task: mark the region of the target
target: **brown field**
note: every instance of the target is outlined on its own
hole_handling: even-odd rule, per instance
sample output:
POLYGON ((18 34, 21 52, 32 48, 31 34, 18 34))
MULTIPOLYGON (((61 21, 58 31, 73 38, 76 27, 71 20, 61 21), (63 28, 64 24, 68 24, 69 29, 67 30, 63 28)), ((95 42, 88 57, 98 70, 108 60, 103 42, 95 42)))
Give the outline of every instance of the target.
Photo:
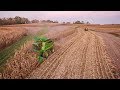
MULTIPOLYGON (((20 50, 16 51, 15 55, 14 56, 10 58, 6 64, 6 68, 4 69, 6 69, 3 74, 3 78, 25 78, 26 76, 27 75, 34 69, 39 65, 38 60, 37 62, 36 54, 34 53, 32 49, 32 45, 33 41, 30 41, 28 42, 24 45, 22 46, 20 50)), ((66 39, 70 38, 71 36, 69 35, 72 35, 76 33, 75 30, 65 30, 59 33, 57 32, 59 31, 54 32, 53 30, 54 34, 53 32, 52 35, 49 33, 44 36, 46 36, 53 39, 55 42, 55 51, 56 51, 63 45, 59 44, 64 42, 62 41, 64 41, 65 44, 65 40, 66 39), (64 39, 64 40, 62 40, 61 42, 60 38, 63 39, 64 39), (54 38, 52 37, 55 36, 54 38)))
MULTIPOLYGON (((6 64, 5 69, 3 73, 1 73, 1 78, 6 79, 10 78, 15 79, 13 78, 22 79, 119 79, 120 77, 120 38, 110 33, 117 33, 119 37, 120 25, 81 25, 75 24, 77 25, 57 25, 49 26, 49 31, 44 35, 54 40, 55 42, 55 52, 49 56, 47 60, 46 60, 41 64, 38 63, 37 58, 36 59, 37 54, 33 52, 32 47, 32 45, 33 41, 29 41, 21 47, 21 49, 16 51, 16 52, 13 57, 12 55, 11 57, 6 64), (84 31, 85 26, 86 27, 90 29, 88 31, 84 31)), ((29 30, 33 31, 33 28, 29 28, 29 24, 28 26, 24 26, 29 30)), ((37 26, 34 30, 38 28, 37 26)))
POLYGON ((8 46, 22 38, 23 36, 27 35, 27 30, 23 28, 13 27, 0 27, 0 50, 3 49, 8 46))

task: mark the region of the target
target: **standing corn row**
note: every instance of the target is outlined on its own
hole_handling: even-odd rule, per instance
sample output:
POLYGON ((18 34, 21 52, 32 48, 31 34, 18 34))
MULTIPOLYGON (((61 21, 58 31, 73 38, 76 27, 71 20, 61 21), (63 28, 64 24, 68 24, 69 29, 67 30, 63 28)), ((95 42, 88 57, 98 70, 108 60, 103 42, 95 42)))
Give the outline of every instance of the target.
POLYGON ((0 49, 2 49, 8 46, 16 41, 17 41, 25 35, 27 34, 27 30, 26 30, 22 28, 8 27, 1 27, 0 30, 0 49))
POLYGON ((21 79, 25 77, 26 77, 27 73, 28 74, 35 68, 39 65, 38 60, 37 61, 36 55, 32 50, 32 45, 33 41, 29 41, 24 45, 22 46, 20 50, 16 51, 15 55, 13 56, 15 57, 13 57, 9 60, 8 61, 6 64, 6 67, 3 73, 2 74, 2 78, 7 79, 11 78, 11 79, 15 78, 17 79, 21 79))

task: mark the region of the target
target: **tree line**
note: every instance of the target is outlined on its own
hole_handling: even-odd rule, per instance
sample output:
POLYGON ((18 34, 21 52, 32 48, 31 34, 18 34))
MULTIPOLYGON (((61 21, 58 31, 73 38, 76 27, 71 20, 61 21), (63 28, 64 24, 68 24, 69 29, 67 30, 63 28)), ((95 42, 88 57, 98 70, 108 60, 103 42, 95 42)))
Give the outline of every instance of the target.
POLYGON ((91 24, 87 21, 88 22, 80 21, 75 21, 77 22, 73 22, 73 24, 91 24))
POLYGON ((38 23, 40 21, 35 19, 30 21, 28 18, 26 18, 17 16, 13 18, 9 17, 11 18, 0 18, 0 25, 7 25, 20 24, 25 24, 34 23, 38 23))
POLYGON ((90 22, 86 21, 88 22, 80 21, 76 21, 72 23, 70 22, 63 22, 63 24, 90 24, 90 22))
POLYGON ((58 21, 46 20, 42 20, 41 22, 53 23, 58 23, 58 21))
MULTIPOLYGON (((17 16, 13 18, 9 17, 11 18, 0 18, 0 25, 7 25, 20 24, 24 24, 35 23, 39 23, 40 21, 36 19, 30 21, 28 18, 20 17, 21 16, 17 16)), ((58 21, 46 20, 42 20, 41 22, 54 23, 58 23, 58 21)))
POLYGON ((29 18, 26 18, 17 16, 14 18, 9 17, 11 18, 0 18, 0 25, 6 25, 19 24, 24 24, 29 23, 31 22, 27 19, 29 18))
MULTIPOLYGON (((36 19, 32 20, 31 21, 27 18, 17 16, 13 18, 9 17, 11 18, 0 18, 0 25, 7 25, 20 24, 24 24, 35 23, 39 23, 40 21, 36 19)), ((89 24, 91 23, 87 22, 86 23, 83 21, 76 21, 72 23, 75 24, 89 24)), ((50 23, 60 23, 57 21, 47 20, 43 20, 40 22, 44 22, 43 23, 45 22, 50 23)), ((70 24, 70 22, 65 22, 67 23, 63 22, 63 24, 70 24)))

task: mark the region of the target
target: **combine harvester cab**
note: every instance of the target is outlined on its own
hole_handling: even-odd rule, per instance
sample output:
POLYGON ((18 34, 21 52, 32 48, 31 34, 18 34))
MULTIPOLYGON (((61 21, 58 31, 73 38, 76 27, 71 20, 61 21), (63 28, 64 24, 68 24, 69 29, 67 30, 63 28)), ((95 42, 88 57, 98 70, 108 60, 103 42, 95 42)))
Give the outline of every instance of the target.
POLYGON ((49 55, 54 52, 54 47, 53 49, 54 43, 52 40, 45 37, 37 37, 36 39, 35 37, 35 42, 33 43, 33 47, 34 51, 38 53, 38 59, 41 63, 44 59, 48 58, 49 55))

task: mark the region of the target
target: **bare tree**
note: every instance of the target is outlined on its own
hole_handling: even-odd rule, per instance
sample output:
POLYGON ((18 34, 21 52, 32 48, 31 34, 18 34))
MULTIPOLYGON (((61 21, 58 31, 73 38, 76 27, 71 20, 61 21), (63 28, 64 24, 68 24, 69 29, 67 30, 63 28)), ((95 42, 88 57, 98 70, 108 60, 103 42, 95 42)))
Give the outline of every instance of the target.
POLYGON ((34 23, 39 23, 39 20, 35 19, 30 22, 34 23))
POLYGON ((29 23, 31 22, 27 19, 29 18, 24 18, 17 16, 14 18, 9 17, 11 18, 0 18, 0 25, 6 25, 19 24, 24 24, 29 23))

